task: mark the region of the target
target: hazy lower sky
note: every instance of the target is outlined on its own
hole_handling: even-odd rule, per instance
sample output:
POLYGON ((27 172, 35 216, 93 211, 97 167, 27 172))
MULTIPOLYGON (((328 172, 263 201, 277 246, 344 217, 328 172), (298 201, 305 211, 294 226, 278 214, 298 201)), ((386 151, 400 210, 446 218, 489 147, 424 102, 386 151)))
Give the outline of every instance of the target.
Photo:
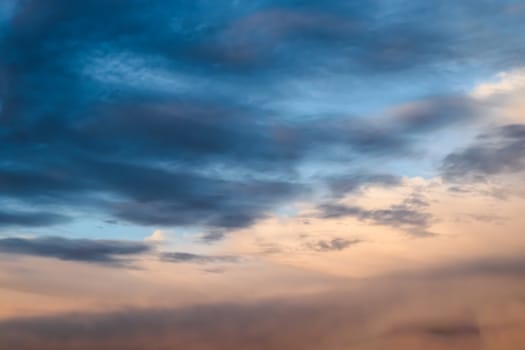
POLYGON ((516 0, 457 0, 427 1, 389 0, 223 0, 89 0, 0 0, 0 350, 63 349, 161 350, 264 349, 521 350, 525 348, 525 94, 525 2, 516 0))

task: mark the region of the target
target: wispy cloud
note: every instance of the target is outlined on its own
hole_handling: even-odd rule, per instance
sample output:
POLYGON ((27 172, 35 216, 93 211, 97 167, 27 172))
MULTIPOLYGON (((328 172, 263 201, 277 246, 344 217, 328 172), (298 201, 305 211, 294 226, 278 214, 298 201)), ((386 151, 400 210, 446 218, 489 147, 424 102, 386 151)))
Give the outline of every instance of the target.
POLYGON ((326 219, 334 219, 348 217, 354 217, 359 220, 371 223, 377 225, 384 225, 402 229, 409 234, 417 236, 429 236, 434 235, 427 231, 433 218, 432 214, 425 211, 425 208, 428 204, 422 199, 416 196, 405 199, 402 203, 393 205, 385 209, 368 209, 357 206, 337 203, 332 203, 322 204, 318 206, 319 212, 318 217, 326 219))
POLYGON ((161 254, 161 260, 168 262, 179 263, 185 263, 183 262, 203 264, 210 263, 236 263, 240 261, 240 258, 235 256, 228 256, 206 255, 196 254, 184 252, 165 252, 161 254))

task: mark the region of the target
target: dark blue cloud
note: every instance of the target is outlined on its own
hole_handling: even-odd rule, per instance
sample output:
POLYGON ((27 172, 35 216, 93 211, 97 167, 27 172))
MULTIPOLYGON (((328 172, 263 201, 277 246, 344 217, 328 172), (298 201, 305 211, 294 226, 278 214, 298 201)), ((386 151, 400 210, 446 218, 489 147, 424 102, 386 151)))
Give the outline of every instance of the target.
POLYGON ((65 223, 71 219, 63 215, 57 214, 52 212, 40 211, 8 211, 0 210, 0 227, 9 226, 35 227, 50 226, 65 223))
MULTIPOLYGON (((508 34, 523 31, 523 13, 513 10, 514 2, 473 1, 415 4, 400 0, 387 5, 383 2, 307 1, 208 2, 122 0, 78 2, 59 0, 21 0, 2 19, 0 42, 0 196, 19 203, 37 205, 43 213, 49 205, 61 204, 78 210, 95 209, 119 220, 148 225, 199 225, 215 232, 249 226, 278 207, 308 191, 298 176, 298 167, 307 162, 407 156, 419 151, 418 145, 430 132, 475 118, 479 107, 468 98, 447 95, 417 96, 415 107, 401 110, 378 122, 350 116, 329 117, 317 109, 309 116, 289 115, 272 104, 287 78, 303 78, 318 70, 362 82, 375 75, 387 79, 393 74, 412 75, 424 69, 424 80, 461 63, 489 70, 521 63, 525 44, 508 34)), ((333 186, 350 191, 364 183, 395 184, 395 177, 360 179, 350 174, 346 185, 335 179, 333 186)))

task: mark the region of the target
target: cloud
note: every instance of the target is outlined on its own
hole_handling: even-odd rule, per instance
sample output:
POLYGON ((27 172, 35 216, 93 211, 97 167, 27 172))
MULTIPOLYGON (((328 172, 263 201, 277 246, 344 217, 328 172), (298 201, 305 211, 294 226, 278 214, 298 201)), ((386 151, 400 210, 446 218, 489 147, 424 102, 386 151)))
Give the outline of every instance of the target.
POLYGON ((499 127, 479 136, 474 144, 462 150, 449 154, 443 161, 441 168, 443 175, 447 180, 456 181, 464 179, 476 180, 483 180, 491 176, 508 173, 516 173, 525 170, 525 124, 511 124, 499 127))
POLYGON ((525 70, 521 69, 517 69, 510 72, 501 72, 496 75, 496 79, 493 81, 483 83, 476 86, 471 95, 478 98, 486 98, 498 95, 511 93, 525 88, 525 70))
POLYGON ((151 235, 146 237, 144 240, 144 241, 149 242, 161 242, 165 240, 166 238, 166 234, 164 231, 160 230, 154 230, 151 235))
POLYGON ((199 264, 218 263, 235 263, 240 261, 239 257, 233 256, 221 256, 203 255, 184 252, 163 252, 160 257, 162 261, 177 263, 195 263, 199 264))
POLYGON ((345 249, 351 246, 363 242, 357 239, 351 240, 346 239, 342 238, 335 238, 329 241, 323 240, 319 240, 316 244, 312 244, 311 247, 315 250, 324 252, 333 251, 340 251, 345 249))
POLYGON ((436 326, 430 327, 423 329, 423 331, 437 337, 454 337, 471 336, 479 338, 481 334, 481 331, 478 325, 466 324, 464 325, 456 325, 440 326, 436 326))
POLYGON ((182 252, 157 252, 152 244, 163 240, 163 234, 156 231, 152 234, 153 238, 149 237, 142 242, 138 241, 110 240, 82 239, 72 239, 61 237, 44 237, 28 238, 14 237, 0 238, 0 253, 18 255, 36 256, 54 258, 66 261, 72 261, 94 263, 110 266, 127 266, 140 255, 147 254, 154 258, 164 262, 179 263, 209 264, 222 263, 236 263, 240 261, 240 257, 225 255, 205 255, 182 252))
POLYGON ((95 263, 113 266, 117 266, 127 262, 127 258, 144 253, 148 253, 151 249, 150 245, 140 242, 106 240, 72 239, 56 237, 22 238, 11 237, 0 239, 0 253, 12 254, 29 255, 56 258, 62 260, 95 263))
POLYGON ((427 272, 426 274, 435 278, 448 278, 456 276, 460 277, 471 276, 499 276, 497 275, 520 276, 525 275, 525 262, 521 257, 509 256, 505 258, 497 257, 478 259, 463 262, 460 264, 444 266, 427 272))
MULTIPOLYGON (((192 226, 222 232, 248 227, 289 202, 300 199, 321 184, 302 184, 301 169, 323 162, 338 164, 343 160, 405 159, 420 151, 429 134, 470 121, 478 114, 478 100, 467 96, 444 94, 441 90, 409 97, 402 106, 385 111, 382 116, 354 116, 352 105, 334 117, 318 109, 305 116, 278 108, 282 89, 288 81, 320 74, 341 76, 356 88, 370 80, 370 73, 387 80, 398 74, 424 79, 447 72, 458 62, 476 61, 486 56, 486 66, 497 67, 502 60, 513 67, 525 45, 504 29, 510 25, 516 33, 524 24, 519 15, 510 15, 505 6, 486 2, 447 2, 447 6, 414 5, 401 0, 396 11, 381 2, 371 0, 357 5, 334 0, 320 6, 315 2, 263 1, 252 5, 232 1, 221 5, 201 2, 193 4, 162 1, 153 6, 146 1, 94 1, 78 3, 62 0, 20 1, 11 9, 0 45, 7 54, 0 57, 0 142, 5 153, 0 169, 0 191, 3 197, 42 209, 59 204, 81 211, 98 211, 113 220, 141 225, 192 226), (419 76, 422 66, 430 75, 419 76)), ((347 179, 335 179, 329 186, 335 190, 354 191, 370 182, 393 186, 397 180, 378 171, 376 175, 348 174, 347 179)))
MULTIPOLYGON (((8 189, 6 193, 33 203, 38 200, 44 205, 48 203, 58 203, 103 209, 117 218, 145 225, 202 225, 221 228, 230 228, 243 227, 251 224, 274 206, 297 195, 302 188, 301 184, 275 180, 236 180, 222 179, 220 175, 204 175, 184 169, 170 169, 115 161, 111 162, 88 159, 69 159, 65 165, 53 165, 53 170, 57 175, 49 175, 57 178, 54 185, 48 186, 50 182, 47 174, 35 174, 19 176, 20 173, 11 176, 12 180, 3 183, 8 189), (102 199, 99 194, 104 191, 112 196, 102 199)), ((4 222, 9 218, 5 216, 4 222)))
MULTIPOLYGON (((521 27, 518 16, 509 16, 504 5, 497 5, 487 2, 481 4, 468 1, 460 3, 449 1, 443 7, 437 8, 424 4, 412 4, 406 1, 398 2, 395 12, 389 12, 389 7, 378 1, 365 1, 359 7, 339 1, 329 1, 322 7, 310 3, 298 4, 269 1, 256 10, 229 22, 227 26, 216 34, 215 39, 202 51, 209 60, 219 61, 227 67, 251 69, 277 68, 287 63, 290 70, 295 71, 310 63, 321 65, 329 62, 346 71, 351 70, 357 74, 372 71, 376 73, 409 70, 423 65, 431 69, 443 62, 452 62, 476 58, 475 54, 484 54, 499 64, 498 57, 493 58, 491 47, 505 45, 506 41, 496 42, 507 32, 498 26, 506 20, 512 22, 512 28, 521 27), (477 31, 482 24, 490 26, 493 30, 490 34, 477 31), (306 63, 300 55, 293 54, 305 50, 311 55, 306 63), (337 60, 330 60, 330 57, 342 56, 347 58, 342 64, 337 60), (465 35, 474 31, 478 35, 465 35), (487 46, 482 46, 484 40, 487 46)), ((502 54, 508 62, 519 61, 520 55, 509 53, 502 54)), ((511 47, 522 46, 517 42, 507 43, 511 47)))
MULTIPOLYGON (((144 308, 94 313, 80 312, 69 314, 9 319, 0 321, 0 344, 21 350, 42 349, 76 349, 109 348, 119 350, 142 348, 170 349, 174 348, 199 349, 212 347, 216 349, 322 349, 334 350, 343 348, 404 350, 409 349, 479 349, 481 345, 489 349, 518 348, 522 341, 523 319, 518 317, 524 306, 519 300, 523 290, 522 275, 511 279, 509 275, 482 275, 472 279, 469 272, 458 278, 454 274, 436 281, 432 274, 423 274, 416 278, 374 278, 363 281, 351 281, 350 285, 328 291, 293 297, 252 301, 219 302, 202 305, 171 308, 144 308), (503 307, 492 307, 487 309, 486 305, 513 305, 514 312, 510 313, 503 307)), ((505 262, 500 259, 499 264, 504 267, 505 262)))
POLYGON ((225 239, 225 234, 224 232, 216 231, 212 231, 201 236, 201 240, 204 242, 208 243, 212 243, 223 239, 224 237, 225 239))
POLYGON ((394 108, 388 114, 393 130, 409 134, 432 132, 445 127, 456 126, 471 121, 476 118, 482 106, 474 100, 468 97, 459 95, 451 95, 449 96, 434 96, 429 98, 418 100, 408 103, 402 104, 394 108))
POLYGON ((482 333, 481 327, 475 322, 469 322, 447 321, 449 324, 445 322, 442 324, 435 322, 435 324, 407 326, 403 328, 391 330, 391 334, 419 334, 438 339, 457 340, 467 338, 467 339, 472 338, 480 340, 482 333))
POLYGON ((130 222, 148 225, 204 225, 210 227, 233 229, 248 226, 260 218, 275 205, 294 197, 303 185, 281 181, 237 180, 226 180, 216 177, 203 176, 198 174, 173 172, 160 169, 130 166, 125 164, 109 164, 102 175, 109 184, 109 189, 121 194, 127 199, 113 205, 114 215, 130 222), (119 175, 120 169, 128 174, 126 181, 122 181, 119 175))
MULTIPOLYGON (((503 174, 519 178, 525 169, 523 124, 496 126, 467 147, 450 150, 490 112, 501 111, 501 95, 524 87, 517 67, 524 64, 525 50, 525 14, 515 0, 443 0, 439 2, 311 0, 203 1, 89 0, 0 0, 0 204, 0 229, 23 228, 47 231, 49 226, 69 222, 82 232, 106 221, 97 235, 114 230, 120 235, 159 227, 194 232, 201 244, 224 239, 232 255, 201 253, 195 239, 188 239, 191 250, 159 252, 160 230, 140 242, 52 237, 30 238, 0 237, 1 258, 11 262, 16 255, 46 257, 53 278, 36 277, 39 266, 31 266, 13 277, 0 273, 0 290, 17 308, 54 309, 47 301, 51 289, 64 309, 80 305, 68 281, 55 266, 69 269, 67 276, 81 277, 96 264, 123 267, 147 255, 140 264, 153 269, 131 275, 111 268, 114 295, 131 293, 133 306, 173 299, 153 290, 175 284, 178 299, 186 287, 202 292, 215 277, 197 275, 201 270, 217 272, 230 263, 232 280, 218 278, 221 288, 209 288, 211 298, 235 289, 248 298, 282 289, 272 277, 286 268, 299 267, 283 288, 294 297, 330 273, 367 275, 374 271, 418 261, 428 263, 450 247, 469 257, 488 247, 503 251, 517 241, 518 211, 507 202, 500 230, 508 233, 501 239, 481 214, 494 209, 472 192, 444 194, 437 172, 447 181, 473 183, 503 174), (434 206, 418 195, 396 202, 384 202, 408 188, 419 174, 434 206), (449 230, 440 238, 400 244, 385 226, 416 236, 429 236, 434 228, 449 230), (345 217, 360 228, 359 237, 381 241, 343 255, 362 240, 347 238, 345 217), (501 76, 500 81, 479 86, 470 94, 460 91, 481 77, 502 70, 519 73, 501 76), (311 225, 303 225, 302 211, 318 204, 311 225), (257 255, 258 267, 247 271, 242 256, 257 255), (117 278, 126 275, 140 280, 136 290, 117 278), (449 153, 438 170, 432 157, 449 153), (318 202, 319 190, 329 189, 331 197, 318 202), (77 215, 70 218, 56 212, 59 207, 77 215), (465 215, 461 226, 446 220, 465 215), (473 245, 471 238, 480 231, 481 242, 473 245), (249 273, 259 284, 246 283, 249 273), (308 270, 315 270, 322 276, 313 278, 308 270), (34 298, 42 304, 19 302, 34 298), (196 276, 181 273, 188 267, 196 276), (230 234, 244 229, 247 234, 230 234)), ((423 317, 427 309, 472 310, 476 294, 491 288, 507 289, 509 283, 481 283, 479 289, 466 282, 453 294, 442 278, 483 274, 493 278, 523 273, 522 262, 486 262, 435 272, 439 279, 419 294, 402 290, 397 294, 380 282, 356 300, 352 293, 317 300, 256 303, 248 306, 234 303, 173 310, 135 310, 97 315, 82 314, 0 322, 0 344, 13 349, 99 348, 270 349, 322 349, 363 348, 397 349, 449 347, 480 348, 486 336, 485 312, 502 312, 485 298, 480 318, 423 317), (427 291, 442 290, 443 302, 436 304, 427 291), (469 293, 460 309, 454 302, 463 297, 469 293)), ((114 305, 105 287, 94 293, 83 291, 90 303, 114 305)))
POLYGON ((395 186, 401 184, 402 179, 398 176, 390 174, 362 174, 356 173, 354 174, 330 177, 327 181, 329 187, 333 196, 338 197, 343 197, 350 193, 356 192, 368 186, 373 186, 377 185, 386 187, 395 186))

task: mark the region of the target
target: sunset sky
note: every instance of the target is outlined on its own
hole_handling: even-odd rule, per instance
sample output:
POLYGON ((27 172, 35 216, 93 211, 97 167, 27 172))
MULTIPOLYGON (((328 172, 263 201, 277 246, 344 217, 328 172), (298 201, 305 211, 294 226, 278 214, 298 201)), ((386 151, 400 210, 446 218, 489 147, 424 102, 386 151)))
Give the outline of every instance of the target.
POLYGON ((142 350, 254 350, 385 350, 525 350, 525 37, 525 0, 450 0, 428 1, 390 0, 152 0, 0 0, 0 350, 142 350))

